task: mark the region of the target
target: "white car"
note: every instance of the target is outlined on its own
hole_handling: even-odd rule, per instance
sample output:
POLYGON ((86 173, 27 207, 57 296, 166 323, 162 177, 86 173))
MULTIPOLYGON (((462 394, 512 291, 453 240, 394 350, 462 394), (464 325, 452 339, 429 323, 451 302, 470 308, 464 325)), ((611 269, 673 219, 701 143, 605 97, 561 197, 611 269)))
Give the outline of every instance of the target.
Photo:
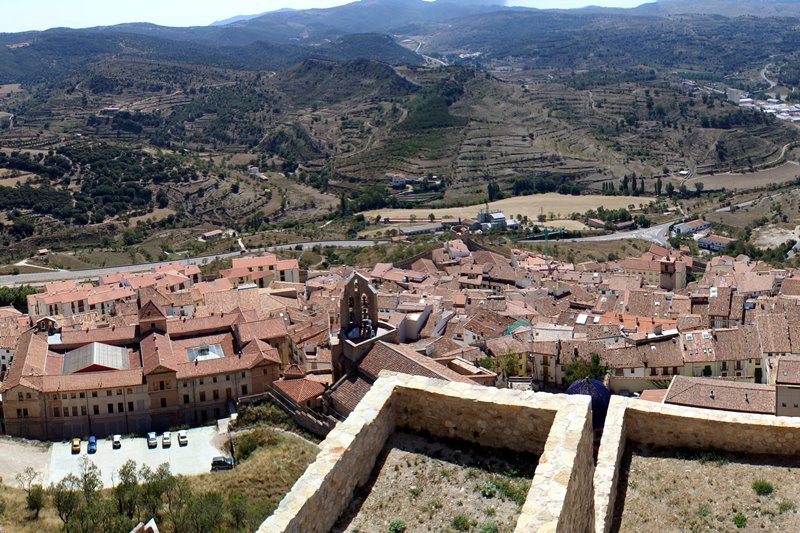
POLYGON ((177 435, 178 442, 179 446, 184 446, 188 445, 188 436, 186 431, 184 430, 180 430, 177 435))
POLYGON ((167 448, 171 446, 171 433, 169 432, 164 432, 162 436, 162 446, 163 448, 167 448))
POLYGON ((157 436, 155 432, 149 432, 147 435, 147 440, 148 448, 153 448, 157 447, 157 436))
POLYGON ((117 449, 121 448, 121 435, 117 434, 118 435, 113 435, 112 440, 112 447, 113 449, 117 449))

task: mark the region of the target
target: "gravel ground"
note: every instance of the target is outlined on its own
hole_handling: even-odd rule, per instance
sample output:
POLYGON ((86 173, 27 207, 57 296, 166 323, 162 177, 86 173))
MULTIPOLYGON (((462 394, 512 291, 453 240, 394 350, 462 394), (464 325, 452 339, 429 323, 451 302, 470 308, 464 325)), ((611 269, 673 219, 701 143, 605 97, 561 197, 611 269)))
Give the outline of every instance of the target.
POLYGON ((704 452, 637 448, 627 454, 622 467, 614 531, 642 533, 759 531, 764 532, 800 532, 800 515, 797 510, 800 500, 800 457, 746 456, 708 451, 704 452), (772 493, 758 495, 753 484, 761 479, 772 485, 772 493))
POLYGON ((386 532, 392 520, 403 520, 407 532, 477 531, 488 524, 494 524, 499 532, 512 532, 530 485, 538 458, 532 455, 520 455, 498 450, 477 447, 462 442, 437 440, 398 431, 389 440, 366 487, 357 492, 350 506, 334 527, 332 532, 369 533, 386 532))

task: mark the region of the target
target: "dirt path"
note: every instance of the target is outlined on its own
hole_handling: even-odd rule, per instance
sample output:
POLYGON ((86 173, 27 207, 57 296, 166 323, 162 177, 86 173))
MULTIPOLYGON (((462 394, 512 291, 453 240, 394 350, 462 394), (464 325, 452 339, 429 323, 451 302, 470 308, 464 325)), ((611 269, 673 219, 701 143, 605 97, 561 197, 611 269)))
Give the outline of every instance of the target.
POLYGON ((13 439, 3 436, 0 440, 0 475, 4 484, 9 485, 15 485, 15 476, 29 467, 34 468, 42 476, 39 481, 45 486, 49 483, 48 474, 48 467, 50 462, 51 450, 50 444, 45 444, 33 441, 27 441, 19 439, 13 439))

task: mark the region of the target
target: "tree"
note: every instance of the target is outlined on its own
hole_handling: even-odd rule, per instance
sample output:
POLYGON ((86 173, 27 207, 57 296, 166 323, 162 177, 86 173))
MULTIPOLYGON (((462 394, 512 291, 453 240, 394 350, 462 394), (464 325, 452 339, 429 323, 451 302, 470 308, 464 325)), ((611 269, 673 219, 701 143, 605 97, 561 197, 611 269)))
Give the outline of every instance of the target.
POLYGON ((429 222, 433 223, 435 221, 435 217, 434 213, 430 213, 428 216, 429 222))
POLYGON ((697 181, 699 182, 695 182, 694 186, 695 186, 697 196, 701 195, 704 189, 704 184, 705 183, 697 181))
POLYGON ((30 490, 26 498, 27 509, 35 512, 34 518, 38 518, 40 510, 44 507, 46 499, 46 494, 41 484, 36 484, 31 486, 30 490))
POLYGON ((73 474, 69 474, 56 484, 51 484, 49 491, 51 499, 59 517, 66 526, 80 505, 80 495, 78 491, 80 480, 73 474))
POLYGON ((238 530, 244 527, 249 512, 248 505, 248 500, 246 496, 241 494, 230 494, 228 497, 228 511, 231 516, 233 524, 238 530))
POLYGON ((656 195, 657 196, 661 196, 662 190, 662 180, 659 176, 656 180, 654 187, 654 191, 656 195))
POLYGON ((192 498, 189 503, 188 510, 189 521, 193 531, 202 532, 209 532, 218 531, 224 523, 224 517, 223 513, 224 505, 223 497, 219 492, 211 491, 192 498))
POLYGON ((491 202, 502 198, 502 193, 499 186, 496 182, 492 181, 492 182, 488 183, 487 188, 488 200, 491 202))
POLYGON ((27 467, 24 471, 16 475, 15 479, 20 488, 26 491, 27 495, 31 495, 32 487, 40 477, 40 473, 36 471, 33 467, 27 467))
POLYGON ((119 483, 115 486, 112 492, 116 500, 118 513, 132 519, 136 513, 137 501, 139 500, 141 489, 138 482, 137 469, 136 463, 132 460, 128 460, 119 469, 118 474, 120 479, 119 483))
POLYGON ((674 185, 670 182, 668 182, 666 186, 666 195, 671 197, 674 193, 675 187, 674 189, 674 185))
POLYGON ((600 356, 596 353, 592 353, 588 360, 580 357, 577 357, 568 363, 563 365, 563 369, 566 383, 570 384, 577 380, 588 378, 594 379, 602 381, 609 372, 609 367, 601 362, 600 356))

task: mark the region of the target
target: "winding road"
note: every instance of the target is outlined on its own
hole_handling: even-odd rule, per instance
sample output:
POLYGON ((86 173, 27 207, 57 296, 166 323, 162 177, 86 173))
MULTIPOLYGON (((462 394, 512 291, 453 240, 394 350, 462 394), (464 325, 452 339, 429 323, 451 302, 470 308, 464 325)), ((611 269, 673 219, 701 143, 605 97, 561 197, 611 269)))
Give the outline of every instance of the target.
MULTIPOLYGON (((0 276, 0 286, 13 286, 31 284, 40 284, 54 281, 95 279, 102 275, 124 272, 129 273, 146 272, 158 266, 177 262, 186 265, 201 265, 217 259, 233 258, 241 256, 243 252, 229 252, 212 255, 186 259, 102 268, 69 271, 64 270, 0 276)), ((251 253, 261 253, 267 251, 282 251, 296 249, 299 245, 303 249, 309 249, 316 246, 344 248, 353 248, 385 244, 389 241, 353 240, 336 240, 334 241, 318 241, 271 246, 270 247, 250 250, 251 253)))
MULTIPOLYGON (((658 225, 626 232, 621 232, 604 235, 574 239, 566 239, 558 241, 560 242, 599 242, 630 239, 639 239, 654 243, 665 247, 669 247, 668 239, 670 226, 678 222, 677 220, 658 225)), ((542 242, 540 241, 531 241, 534 242, 542 242)))

